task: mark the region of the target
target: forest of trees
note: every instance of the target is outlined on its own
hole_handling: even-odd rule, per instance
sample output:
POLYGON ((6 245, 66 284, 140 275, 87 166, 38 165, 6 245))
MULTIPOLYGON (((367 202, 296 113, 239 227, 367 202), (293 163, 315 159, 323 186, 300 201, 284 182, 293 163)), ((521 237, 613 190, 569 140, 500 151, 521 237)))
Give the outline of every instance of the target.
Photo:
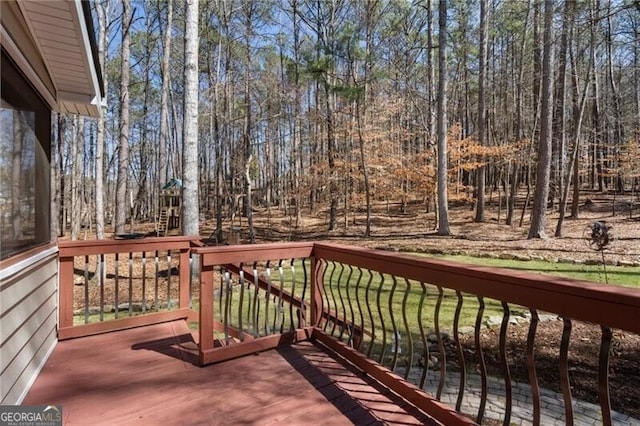
POLYGON ((186 233, 198 234, 198 218, 214 217, 219 231, 231 215, 244 215, 251 226, 253 208, 282 209, 292 215, 292 226, 297 226, 300 215, 327 209, 327 230, 349 225, 348 216, 366 211, 366 235, 371 234, 371 204, 422 202, 425 209, 437 212, 438 233, 449 234, 447 206, 450 201, 474 203, 476 221, 483 221, 487 193, 501 194, 505 224, 518 224, 517 193, 531 210, 529 238, 543 237, 548 208, 561 209, 556 234, 561 236, 564 216, 579 216, 579 191, 636 191, 640 169, 640 0, 220 0, 94 0, 93 5, 99 53, 108 98, 100 120, 64 115, 57 116, 52 161, 55 232, 81 237, 81 227, 91 227, 101 239, 109 226, 120 234, 133 213, 135 221, 154 221, 158 212, 158 192, 172 177, 184 181, 186 233))

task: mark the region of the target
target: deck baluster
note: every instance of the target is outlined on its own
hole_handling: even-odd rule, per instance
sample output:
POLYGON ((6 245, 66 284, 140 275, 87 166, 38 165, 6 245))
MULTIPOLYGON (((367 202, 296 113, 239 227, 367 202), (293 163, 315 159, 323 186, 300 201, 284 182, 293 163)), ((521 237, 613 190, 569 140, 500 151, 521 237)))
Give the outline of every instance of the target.
POLYGON ((506 347, 506 340, 510 316, 510 309, 508 304, 504 301, 502 302, 503 314, 499 337, 499 347, 501 362, 501 366, 503 371, 505 388, 505 411, 503 421, 503 425, 507 426, 511 423, 512 401, 512 389, 511 376, 508 361, 506 347))
POLYGON ((146 253, 144 250, 142 253, 142 286, 141 305, 142 313, 146 313, 146 307, 147 309, 146 302, 146 253))
MULTIPOLYGON (((376 325, 374 319, 373 311, 371 309, 370 292, 371 294, 371 284, 373 283, 374 275, 374 271, 369 271, 369 279, 366 286, 365 293, 365 300, 368 314, 371 326, 371 335, 369 343, 366 354, 368 358, 371 358, 371 354, 373 349, 376 337, 376 325)), ((363 337, 364 335, 364 329, 363 331, 363 337)))
POLYGON ((380 277, 380 280, 376 296, 376 304, 378 309, 379 319, 381 324, 380 328, 382 336, 382 342, 380 356, 378 360, 378 364, 383 364, 384 355, 386 351, 386 345, 387 347, 386 338, 386 329, 384 321, 384 316, 382 310, 381 296, 384 285, 384 275, 381 273, 379 273, 380 277))
POLYGON ((231 290, 232 286, 230 274, 228 270, 225 270, 223 275, 224 279, 224 285, 221 289, 221 294, 224 293, 224 299, 223 320, 224 334, 225 344, 228 345, 229 343, 229 320, 231 304, 231 290))
POLYGON ((413 345, 413 339, 411 331, 407 317, 407 304, 408 298, 411 292, 411 285, 409 280, 405 278, 406 287, 405 292, 402 303, 402 309, 403 321, 405 329, 405 333, 407 340, 407 347, 408 352, 406 360, 404 379, 407 380, 410 372, 413 365, 414 354, 413 345))
MULTIPOLYGON (((334 323, 333 328, 331 334, 335 337, 335 329, 338 323, 338 319, 340 316, 339 311, 339 307, 337 302, 339 301, 342 308, 343 313, 342 318, 346 318, 346 310, 343 297, 341 290, 341 286, 342 278, 344 271, 344 265, 340 263, 339 265, 340 271, 336 283, 336 289, 338 296, 338 301, 336 301, 334 296, 334 302, 335 312, 334 323)), ((340 326, 340 333, 338 339, 341 340, 343 335, 345 326, 343 321, 340 326)), ((333 280, 331 287, 333 292, 333 280)))
POLYGON ((360 293, 361 295, 360 286, 362 281, 363 273, 362 269, 358 266, 358 278, 357 278, 355 290, 356 304, 358 311, 360 323, 360 328, 358 332, 357 338, 358 340, 354 346, 357 351, 361 351, 364 339, 364 333, 365 327, 363 309, 362 310, 361 300, 360 293))
MULTIPOLYGON (((291 293, 292 297, 296 298, 296 280, 295 267, 294 262, 295 264, 295 259, 290 259, 290 273, 292 282, 291 287, 291 293)), ((295 330, 293 303, 289 303, 289 316, 290 320, 289 331, 295 330)), ((300 326, 299 322, 297 326, 300 326)))
POLYGON ((100 321, 104 321, 105 301, 105 281, 104 283, 105 275, 105 270, 104 272, 105 265, 104 258, 104 254, 100 254, 99 257, 97 270, 100 289, 100 311, 99 315, 100 317, 100 321))
POLYGON ((484 297, 480 296, 477 296, 478 304, 478 309, 476 317, 474 334, 476 357, 477 355, 477 365, 480 371, 481 385, 481 394, 477 417, 477 423, 482 424, 486 407, 487 397, 487 370, 481 340, 481 330, 485 307, 484 297))
POLYGON ((609 363, 610 349, 612 341, 613 333, 611 328, 606 326, 601 326, 601 332, 602 332, 600 349, 599 360, 598 386, 599 388, 599 400, 601 408, 603 425, 608 426, 612 425, 611 407, 609 391, 609 384, 608 380, 609 374, 609 363))
POLYGON ((154 304, 156 312, 160 310, 159 303, 159 280, 160 256, 159 251, 155 251, 155 256, 154 260, 155 266, 155 272, 154 277, 155 275, 154 292, 154 304))
MULTIPOLYGON (((349 309, 351 322, 348 324, 347 328, 349 332, 347 342, 348 345, 353 347, 353 340, 355 332, 355 318, 353 306, 351 298, 351 294, 350 287, 351 279, 353 275, 353 265, 348 265, 349 269, 349 273, 348 275, 345 289, 347 298, 347 302, 349 309)), ((344 321, 346 322, 346 315, 345 313, 344 321)))
MULTIPOLYGON (((333 287, 333 276, 335 272, 336 267, 335 262, 331 262, 332 267, 329 276, 329 281, 323 283, 324 294, 326 298, 327 305, 326 309, 327 317, 323 329, 326 333, 328 326, 329 322, 332 317, 331 311, 334 306, 337 315, 337 308, 335 303, 335 299, 333 287), (329 298, 329 294, 331 294, 331 298, 333 299, 333 304, 329 298), (329 291, 325 291, 328 286, 329 291)), ((332 331, 329 333, 332 335, 336 325, 335 321, 332 320, 333 324, 332 331)), ((327 265, 328 268, 328 262, 327 265)))
POLYGON ((166 309, 170 309, 171 305, 170 303, 171 299, 170 300, 171 291, 172 265, 172 261, 171 252, 169 249, 167 252, 167 281, 166 304, 166 309))
POLYGON ((238 315, 238 326, 239 338, 242 342, 244 339, 243 316, 245 288, 244 266, 241 262, 239 265, 239 280, 238 284, 239 290, 238 315))
POLYGON ((270 261, 267 261, 264 270, 265 278, 267 282, 267 287, 265 295, 265 334, 270 336, 271 332, 270 319, 269 313, 270 307, 270 300, 272 284, 271 279, 271 274, 270 261))
POLYGON ((565 424, 568 426, 572 426, 574 422, 573 406, 568 367, 568 355, 572 326, 572 321, 568 318, 563 318, 563 330, 560 347, 559 361, 560 375, 560 383, 563 396, 565 411, 565 424))
POLYGON ((89 321, 89 263, 89 256, 85 254, 84 259, 84 322, 86 325, 89 321))
POLYGON ((119 253, 115 253, 114 274, 115 278, 114 283, 115 288, 114 289, 114 300, 115 298, 114 307, 114 318, 118 319, 119 313, 119 267, 118 269, 119 263, 119 253))
POLYGON ((280 259, 278 263, 278 271, 280 283, 279 287, 278 296, 278 300, 276 308, 277 314, 277 326, 274 318, 274 330, 278 330, 279 334, 283 332, 284 320, 284 306, 283 299, 284 277, 282 264, 284 260, 280 259))
POLYGON ((391 365, 390 369, 395 372, 397 364, 398 354, 401 351, 400 346, 400 334, 398 329, 396 323, 393 306, 393 301, 395 293, 397 286, 397 279, 395 275, 392 278, 392 287, 389 296, 388 304, 390 320, 391 320, 393 341, 393 352, 391 365))
POLYGON ((466 379, 466 371, 464 355, 459 336, 459 321, 463 303, 463 298, 460 291, 456 291, 457 301, 454 317, 453 328, 454 340, 457 350, 458 366, 460 370, 460 377, 458 393, 456 404, 456 411, 460 411, 462 405, 464 394, 466 379))
POLYGON ((130 251, 128 254, 128 285, 129 283, 128 290, 128 311, 130 317, 133 313, 133 305, 132 307, 133 301, 133 255, 130 251))
POLYGON ((424 304, 425 299, 427 294, 427 287, 424 282, 420 282, 421 288, 422 289, 418 306, 417 317, 419 329, 421 340, 423 347, 423 360, 422 371, 419 386, 420 389, 424 389, 425 382, 428 374, 429 362, 430 360, 429 345, 423 324, 424 320, 423 314, 424 304))
POLYGON ((307 288, 309 280, 308 279, 308 274, 305 261, 303 258, 302 262, 303 280, 303 286, 301 298, 301 303, 300 312, 301 310, 300 318, 300 322, 299 327, 307 327, 307 315, 306 296, 307 288))
POLYGON ((443 339, 440 330, 439 322, 440 318, 440 310, 444 294, 443 289, 438 285, 438 297, 436 303, 434 314, 434 326, 438 344, 440 359, 440 375, 436 395, 436 399, 441 400, 442 392, 443 391, 446 379, 446 356, 443 339))
POLYGON ((530 309, 531 316, 527 340, 526 355, 528 373, 530 386, 531 386, 533 410, 533 422, 534 426, 539 426, 541 420, 540 397, 539 387, 535 365, 535 355, 534 351, 535 347, 535 338, 538 322, 539 324, 539 317, 536 309, 530 309))
POLYGON ((254 261, 252 269, 254 284, 254 296, 252 309, 253 329, 253 333, 254 337, 258 337, 260 333, 259 324, 259 311, 260 307, 259 286, 259 279, 257 267, 257 262, 254 261))

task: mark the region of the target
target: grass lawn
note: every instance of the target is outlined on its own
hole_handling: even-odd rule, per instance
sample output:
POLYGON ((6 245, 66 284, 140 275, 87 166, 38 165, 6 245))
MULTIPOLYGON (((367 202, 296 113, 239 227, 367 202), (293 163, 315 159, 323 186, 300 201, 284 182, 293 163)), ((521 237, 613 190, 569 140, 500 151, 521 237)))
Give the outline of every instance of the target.
POLYGON ((508 260, 489 258, 479 258, 467 256, 446 256, 437 256, 443 259, 492 267, 511 269, 565 277, 599 283, 606 283, 608 277, 608 284, 617 285, 636 288, 640 288, 640 268, 636 267, 629 267, 594 265, 559 263, 533 260, 529 261, 508 260))

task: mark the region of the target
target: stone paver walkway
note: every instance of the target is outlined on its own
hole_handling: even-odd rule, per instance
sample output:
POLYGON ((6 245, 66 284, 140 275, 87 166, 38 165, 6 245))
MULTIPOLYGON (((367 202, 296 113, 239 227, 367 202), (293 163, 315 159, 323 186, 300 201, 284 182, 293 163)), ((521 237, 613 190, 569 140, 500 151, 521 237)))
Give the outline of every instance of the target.
MULTIPOLYGON (((532 425, 533 409, 531 388, 528 384, 520 383, 512 383, 512 396, 513 404, 510 425, 532 425)), ((566 425, 563 395, 544 389, 540 389, 541 409, 541 424, 547 426, 561 426, 566 425)), ((505 387, 504 380, 494 377, 487 377, 487 390, 488 394, 485 411, 485 418, 502 421, 505 414, 505 387)), ((480 405, 481 385, 481 376, 474 374, 467 374, 465 389, 461 410, 465 415, 476 416, 480 405)), ((573 399, 574 425, 579 426, 593 426, 602 424, 601 406, 573 399)), ((459 372, 448 372, 440 400, 454 407, 458 397, 459 372)), ((623 425, 640 426, 640 419, 635 419, 620 413, 612 412, 613 425, 623 425)), ((430 371, 424 390, 435 396, 439 380, 439 371, 430 371)), ((418 383, 421 376, 417 370, 409 375, 409 382, 418 383)), ((397 371, 400 375, 404 373, 397 371)))

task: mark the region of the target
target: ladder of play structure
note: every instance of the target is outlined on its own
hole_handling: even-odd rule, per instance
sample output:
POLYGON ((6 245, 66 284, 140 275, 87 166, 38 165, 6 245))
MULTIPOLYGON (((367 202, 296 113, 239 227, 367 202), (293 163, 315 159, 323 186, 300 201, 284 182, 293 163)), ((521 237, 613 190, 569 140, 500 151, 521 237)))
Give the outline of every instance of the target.
POLYGON ((163 207, 160 212, 159 218, 158 221, 157 235, 160 236, 166 236, 167 234, 169 215, 166 207, 163 207))

